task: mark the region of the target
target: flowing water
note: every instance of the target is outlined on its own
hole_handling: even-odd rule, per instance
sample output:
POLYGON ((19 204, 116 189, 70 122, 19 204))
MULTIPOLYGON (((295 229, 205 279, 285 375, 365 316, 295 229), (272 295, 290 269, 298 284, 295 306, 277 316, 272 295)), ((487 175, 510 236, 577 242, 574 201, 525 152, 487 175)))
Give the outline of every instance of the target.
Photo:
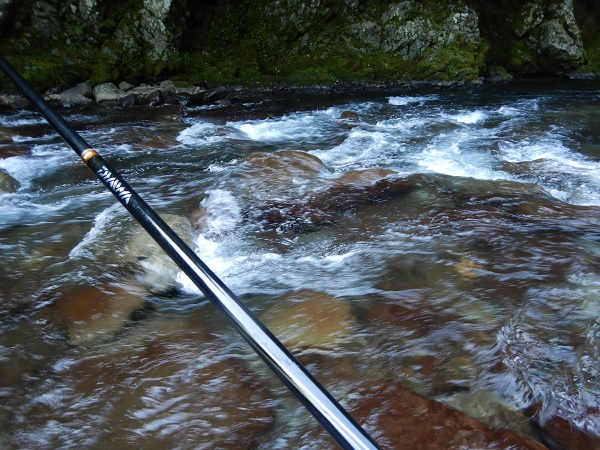
MULTIPOLYGON (((234 292, 283 339, 336 398, 347 405, 360 385, 382 378, 457 407, 467 398, 472 414, 497 426, 531 432, 510 414, 535 406, 540 418, 559 417, 600 436, 600 346, 600 86, 592 83, 518 82, 503 87, 453 91, 412 91, 366 96, 275 96, 248 102, 197 107, 62 109, 68 120, 158 212, 192 219, 191 246, 234 292), (359 121, 339 119, 345 110, 358 113, 359 121)), ((16 193, 0 194, 0 448, 326 448, 318 427, 214 309, 182 274, 171 270, 149 279, 133 249, 134 222, 44 121, 33 111, 3 112, 0 116, 0 157, 0 167, 21 183, 16 193)))

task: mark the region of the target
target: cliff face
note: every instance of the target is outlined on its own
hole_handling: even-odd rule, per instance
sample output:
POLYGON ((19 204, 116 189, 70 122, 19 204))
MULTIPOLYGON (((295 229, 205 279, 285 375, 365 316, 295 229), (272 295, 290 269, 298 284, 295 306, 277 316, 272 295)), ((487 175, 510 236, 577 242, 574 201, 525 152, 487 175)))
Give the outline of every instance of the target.
POLYGON ((115 5, 107 0, 0 0, 0 50, 39 88, 71 84, 88 79, 93 83, 122 80, 137 82, 170 76, 196 83, 284 82, 298 84, 330 84, 334 82, 420 80, 472 81, 483 75, 493 66, 502 66, 514 75, 531 74, 592 74, 599 68, 598 27, 600 8, 590 0, 532 0, 525 2, 514 0, 454 0, 447 2, 439 0, 386 2, 373 0, 254 0, 201 1, 197 0, 126 0, 115 5))

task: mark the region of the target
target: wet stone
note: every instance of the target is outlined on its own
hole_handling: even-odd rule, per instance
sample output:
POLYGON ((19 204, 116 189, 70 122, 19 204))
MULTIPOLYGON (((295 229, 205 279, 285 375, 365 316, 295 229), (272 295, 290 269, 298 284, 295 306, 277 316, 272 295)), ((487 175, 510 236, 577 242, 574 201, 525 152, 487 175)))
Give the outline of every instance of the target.
POLYGON ((108 102, 118 102, 123 95, 123 91, 116 86, 112 83, 104 83, 94 87, 93 91, 94 97, 97 103, 108 102))
POLYGON ((476 390, 472 391, 459 392, 439 399, 438 400, 451 407, 464 412, 470 416, 494 428, 506 428, 534 437, 536 436, 536 432, 532 426, 528 416, 522 411, 517 410, 515 407, 503 401, 492 392, 488 390, 476 390))
POLYGON ((163 94, 160 89, 156 89, 147 93, 143 96, 141 100, 141 104, 150 106, 154 107, 161 106, 164 102, 163 94))
POLYGON ((539 405, 532 405, 527 411, 531 416, 536 428, 540 431, 546 445, 553 450, 568 450, 572 449, 583 450, 596 450, 600 449, 600 436, 579 426, 576 422, 580 422, 592 421, 598 423, 598 406, 590 406, 587 410, 579 411, 579 417, 569 420, 557 415, 555 416, 542 418, 541 411, 539 405))
POLYGON ((203 101, 206 103, 213 103, 219 100, 220 100, 224 99, 227 95, 227 88, 221 86, 211 89, 204 94, 203 101))
POLYGON ((340 119, 349 121, 354 122, 358 122, 360 121, 359 117, 357 113, 352 111, 343 111, 341 115, 340 114, 340 119))
POLYGON ((234 449, 256 449, 256 443, 272 426, 274 417, 269 394, 260 377, 247 368, 243 360, 235 356, 223 354, 223 344, 200 328, 190 327, 173 318, 169 321, 162 320, 147 323, 139 333, 132 334, 113 344, 99 347, 82 358, 58 366, 55 374, 36 393, 38 400, 29 408, 22 412, 25 423, 11 439, 16 448, 33 448, 42 433, 49 447, 60 448, 67 445, 63 434, 49 433, 47 423, 65 423, 64 431, 70 445, 85 448, 89 442, 110 442, 111 448, 140 448, 152 450, 176 448, 196 449, 207 443, 211 448, 234 449), (73 421, 74 414, 79 420, 73 421))
MULTIPOLYGON (((136 279, 151 292, 159 294, 168 292, 175 288, 177 275, 180 270, 172 260, 148 234, 141 226, 136 225, 135 230, 129 240, 124 243, 122 262, 137 274, 136 279)), ((162 218, 188 246, 193 247, 194 232, 191 221, 183 216, 171 214, 162 214, 162 218)))
POLYGON ((519 449, 541 450, 546 449, 544 445, 528 436, 505 429, 494 429, 457 410, 388 382, 374 382, 354 394, 350 409, 355 417, 384 449, 406 448, 427 450, 452 449, 519 449))
POLYGON ((140 103, 140 101, 137 95, 132 93, 124 95, 120 100, 120 103, 122 107, 127 108, 134 106, 140 103))
POLYGON ((280 151, 282 152, 268 153, 256 152, 248 156, 242 164, 236 176, 243 180, 243 190, 247 193, 251 193, 254 200, 285 194, 290 194, 301 185, 313 181, 315 177, 328 173, 327 169, 320 159, 308 153, 296 151, 280 151))
POLYGON ((0 192, 9 193, 13 193, 17 191, 21 185, 19 181, 14 178, 3 169, 0 169, 0 192))
POLYGON ((147 306, 141 289, 131 286, 124 287, 112 286, 85 286, 63 294, 55 303, 41 312, 41 316, 57 324, 66 330, 68 344, 76 345, 96 344, 111 338, 122 329, 135 312, 147 306))
POLYGON ((342 299, 333 297, 323 293, 303 290, 286 295, 265 313, 263 319, 270 330, 288 346, 292 348, 313 349, 317 348, 324 349, 331 349, 352 336, 352 326, 355 321, 348 305, 342 299))

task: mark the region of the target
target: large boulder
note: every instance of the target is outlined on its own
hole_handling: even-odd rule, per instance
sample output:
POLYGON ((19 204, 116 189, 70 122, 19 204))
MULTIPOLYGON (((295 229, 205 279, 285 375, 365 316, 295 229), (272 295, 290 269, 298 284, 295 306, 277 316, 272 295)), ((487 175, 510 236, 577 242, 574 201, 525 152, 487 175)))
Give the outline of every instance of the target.
POLYGON ((488 57, 490 65, 502 65, 512 74, 537 73, 563 74, 574 70, 585 64, 586 60, 581 31, 576 19, 572 0, 533 0, 525 2, 519 2, 512 0, 506 0, 497 4, 486 3, 479 10, 485 37, 492 43, 488 57))
POLYGON ((124 96, 124 92, 112 83, 107 82, 98 85, 94 87, 93 91, 93 95, 97 103, 108 102, 115 102, 119 100, 124 96))
POLYGON ((113 79, 119 77, 131 75, 138 76, 156 76, 162 73, 167 67, 172 58, 177 52, 186 25, 188 4, 185 0, 144 0, 138 9, 134 8, 129 9, 121 17, 111 37, 103 42, 102 51, 105 59, 96 68, 92 76, 93 81, 106 81, 102 78, 108 76, 113 79))
POLYGON ((576 69, 585 63, 585 54, 580 30, 575 18, 572 0, 560 0, 555 2, 551 2, 546 8, 543 21, 536 30, 532 30, 530 42, 540 55, 539 61, 542 70, 556 73, 576 69))

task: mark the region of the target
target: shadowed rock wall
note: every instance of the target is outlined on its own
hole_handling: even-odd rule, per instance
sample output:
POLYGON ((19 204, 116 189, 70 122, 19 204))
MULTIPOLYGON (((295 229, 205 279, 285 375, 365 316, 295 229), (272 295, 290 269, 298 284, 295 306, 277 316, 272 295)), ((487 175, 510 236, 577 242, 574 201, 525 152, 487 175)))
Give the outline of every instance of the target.
POLYGON ((0 0, 0 50, 39 88, 72 85, 88 79, 93 83, 124 80, 138 82, 169 76, 196 83, 285 83, 308 85, 360 81, 435 80, 466 82, 477 80, 495 66, 502 66, 512 74, 590 75, 596 72, 599 8, 588 0, 532 0, 525 2, 513 0, 488 1, 484 0, 423 1, 407 0, 392 2, 369 0, 315 0, 308 2, 297 0, 233 0, 201 2, 197 0, 127 0, 116 4, 107 0, 28 0, 0 0))

